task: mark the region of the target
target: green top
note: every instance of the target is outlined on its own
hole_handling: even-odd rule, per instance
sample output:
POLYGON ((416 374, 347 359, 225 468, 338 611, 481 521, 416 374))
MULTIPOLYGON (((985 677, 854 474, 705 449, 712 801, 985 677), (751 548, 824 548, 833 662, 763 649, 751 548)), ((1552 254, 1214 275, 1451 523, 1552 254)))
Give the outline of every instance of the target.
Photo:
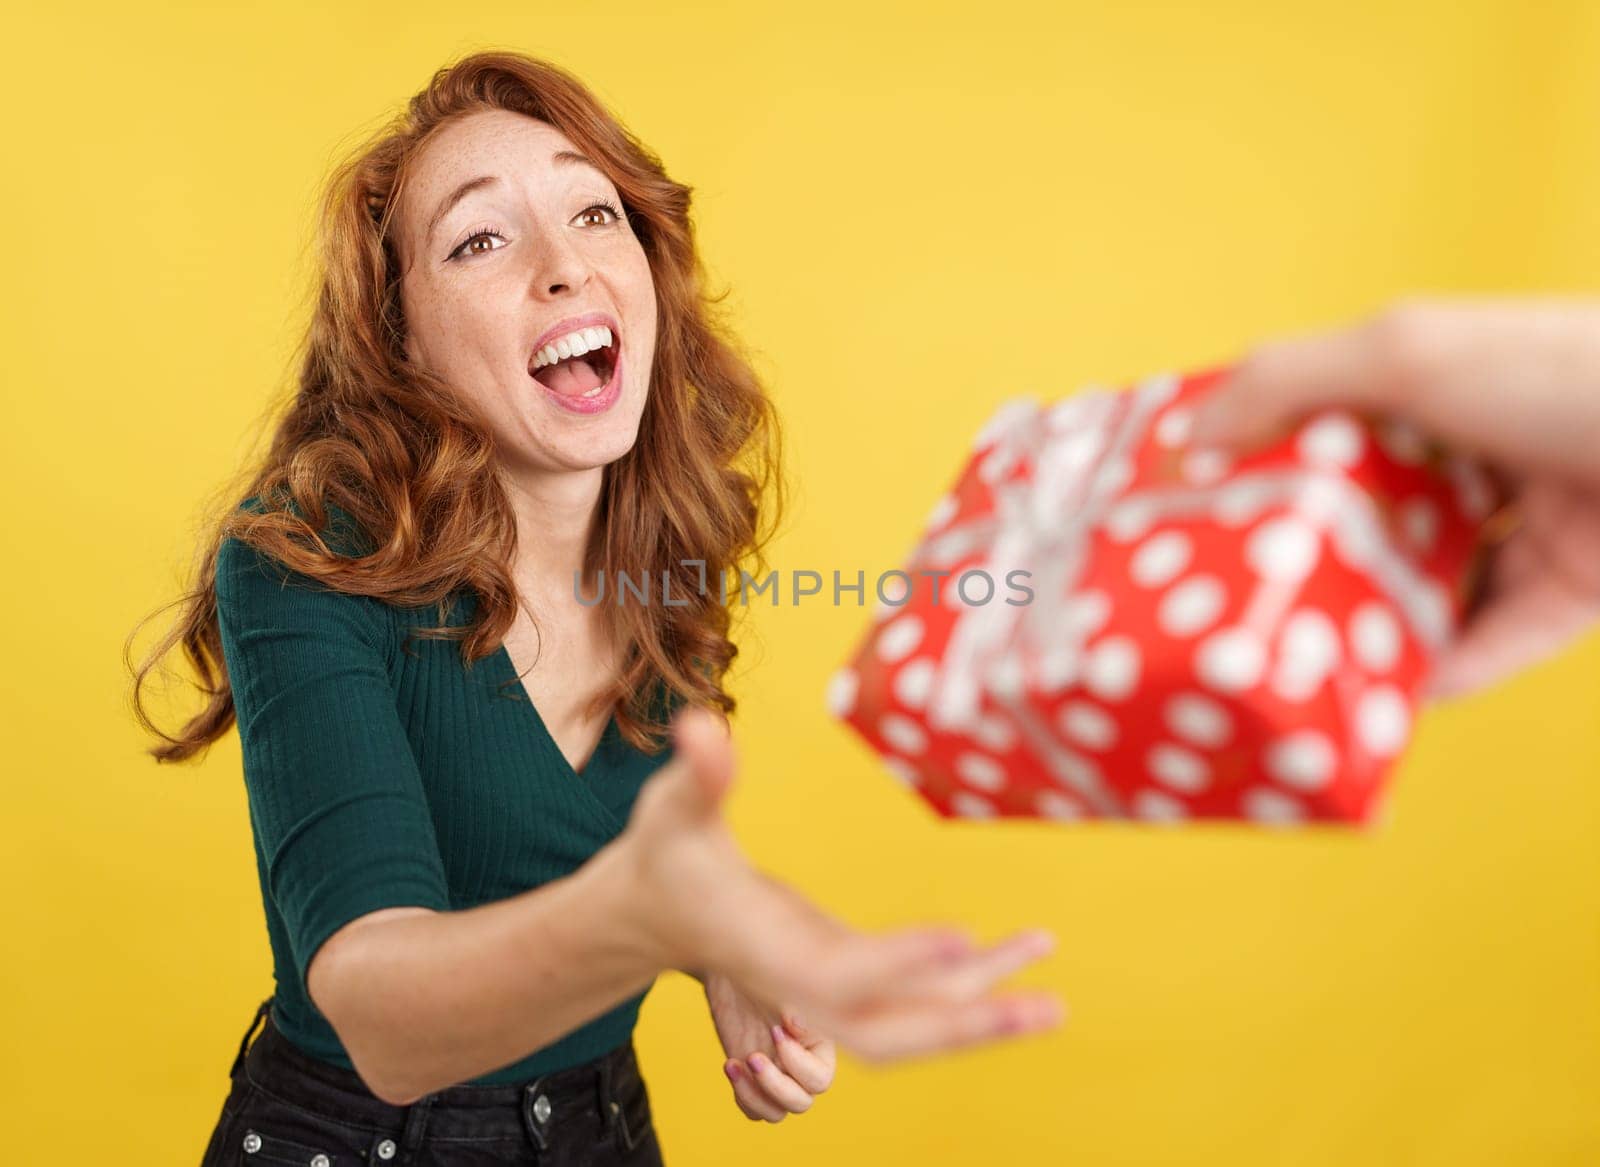
MULTIPOLYGON (((641 785, 673 753, 645 754, 621 737, 614 716, 581 774, 563 756, 519 681, 505 646, 465 668, 459 641, 406 637, 406 630, 436 624, 438 607, 400 608, 370 597, 336 592, 231 537, 218 550, 216 589, 222 643, 237 716, 249 810, 276 981, 272 1019, 288 1039, 309 1054, 348 1069, 354 1068, 335 1032, 307 994, 304 975, 317 948, 344 924, 368 912, 399 905, 456 911, 507 898, 573 872, 623 829, 641 785)), ((628 1040, 646 989, 518 1062, 470 1080, 474 1084, 506 1084, 587 1061, 628 1040)), ((476 597, 464 588, 445 622, 464 625, 476 609, 476 597)))

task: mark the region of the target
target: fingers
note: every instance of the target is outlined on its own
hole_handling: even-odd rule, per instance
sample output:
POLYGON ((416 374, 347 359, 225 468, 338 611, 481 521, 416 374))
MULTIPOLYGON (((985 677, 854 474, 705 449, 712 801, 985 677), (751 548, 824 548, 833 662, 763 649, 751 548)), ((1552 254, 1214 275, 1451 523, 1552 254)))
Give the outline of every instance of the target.
POLYGON ((1395 403, 1395 376, 1385 361, 1385 346, 1376 341, 1372 325, 1325 333, 1281 339, 1261 345, 1236 364, 1197 411, 1191 434, 1193 444, 1249 446, 1272 438, 1309 411, 1336 404, 1356 408, 1395 403))
POLYGON ((746 1062, 768 1101, 787 1113, 803 1113, 813 1105, 813 1095, 765 1055, 759 1052, 750 1055, 746 1062))
POLYGON ((1488 603, 1436 664, 1427 687, 1429 697, 1447 699, 1470 694, 1494 684, 1556 653, 1596 620, 1595 610, 1578 608, 1552 581, 1540 580, 1523 589, 1488 603))
POLYGON ((768 1096, 752 1072, 738 1059, 729 1059, 724 1065, 724 1070, 733 1088, 737 1105, 749 1118, 777 1123, 782 1120, 787 1112, 768 1096))
POLYGON ((842 1007, 869 1002, 929 974, 950 971, 968 958, 974 949, 965 933, 946 927, 916 927, 878 936, 871 936, 845 931, 831 953, 824 954, 796 972, 808 980, 810 993, 842 1007))
POLYGON ((1524 531, 1510 539, 1501 550, 1492 593, 1433 667, 1428 683, 1428 696, 1435 698, 1457 697, 1480 690, 1556 653, 1600 619, 1600 588, 1575 581, 1572 575, 1553 567, 1529 531, 1524 531))
POLYGON ((790 1034, 783 1025, 773 1025, 772 1030, 778 1066, 806 1091, 813 1095, 826 1091, 832 1084, 835 1066, 831 1040, 813 1039, 814 1049, 790 1034))
POLYGON ((975 949, 965 935, 946 928, 919 928, 885 936, 849 934, 830 951, 782 964, 768 998, 794 1001, 842 1044, 866 1056, 897 1057, 1026 1031, 1036 1022, 1055 1024, 1064 1012, 1055 997, 986 997, 994 984, 1052 948, 1054 939, 1042 931, 1028 930, 985 950, 975 949))
POLYGON ((920 1005, 890 1010, 880 1010, 842 1024, 837 1037, 847 1048, 870 1062, 884 1062, 964 1048, 992 1040, 1045 1031, 1059 1025, 1065 1016, 1065 1005, 1052 994, 1014 994, 956 1005, 920 1005))
POLYGON ((753 1119, 776 1122, 791 1113, 804 1113, 814 1105, 815 1097, 832 1085, 835 1063, 832 1042, 812 1035, 791 1018, 787 1023, 799 1033, 790 1033, 783 1024, 771 1026, 777 1055, 775 1060, 760 1052, 753 1053, 742 1062, 734 1057, 725 1062, 724 1070, 734 1089, 736 1101, 744 1113, 753 1119), (802 1043, 802 1039, 811 1042, 811 1048, 802 1043))
POLYGON ((841 1045, 869 1060, 884 1061, 937 1052, 1050 1028, 1065 1018, 1064 1004, 1051 993, 988 995, 994 983, 1053 948, 1053 938, 1039 930, 1028 930, 983 951, 971 949, 963 935, 924 929, 889 937, 857 937, 849 957, 814 962, 816 981, 809 986, 813 996, 801 1003, 841 1045), (835 969, 851 968, 848 997, 842 990, 835 969))
POLYGON ((1043 929, 1030 929, 1018 933, 992 946, 974 952, 958 962, 947 967, 928 969, 909 978, 900 988, 900 994, 906 998, 925 998, 952 1001, 970 1000, 984 993, 993 985, 1054 950, 1054 937, 1043 929))

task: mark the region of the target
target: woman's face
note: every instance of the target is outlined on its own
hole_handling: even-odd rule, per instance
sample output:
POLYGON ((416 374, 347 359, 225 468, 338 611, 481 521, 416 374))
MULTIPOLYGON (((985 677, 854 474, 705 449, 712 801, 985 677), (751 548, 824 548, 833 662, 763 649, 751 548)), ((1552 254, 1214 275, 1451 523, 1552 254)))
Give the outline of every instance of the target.
POLYGON ((415 159, 396 215, 407 355, 474 401, 490 422, 504 462, 516 474, 594 469, 618 459, 633 446, 649 386, 656 330, 656 303, 647 255, 625 219, 617 190, 596 166, 567 155, 579 153, 571 141, 549 124, 509 111, 471 113, 438 133, 415 159), (549 352, 544 346, 576 333, 608 347, 583 356, 549 352))

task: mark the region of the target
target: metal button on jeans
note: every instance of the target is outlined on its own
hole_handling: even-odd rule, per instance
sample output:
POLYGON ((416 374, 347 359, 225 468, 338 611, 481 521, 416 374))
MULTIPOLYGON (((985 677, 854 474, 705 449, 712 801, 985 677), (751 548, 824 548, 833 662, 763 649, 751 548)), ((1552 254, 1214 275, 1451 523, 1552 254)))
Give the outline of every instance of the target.
POLYGON ((533 1111, 536 1118, 541 1124, 549 1119, 552 1107, 547 1095, 541 1094, 536 1099, 533 1105, 533 1111))
POLYGON ((326 1154, 318 1153, 310 1160, 310 1167, 330 1167, 331 1162, 329 1158, 326 1154))
POLYGON ((378 1145, 376 1149, 376 1153, 379 1158, 383 1160, 388 1160, 393 1158, 396 1152, 396 1145, 392 1139, 384 1139, 378 1145))
POLYGON ((246 1153, 254 1153, 259 1151, 262 1142, 260 1136, 253 1131, 248 1131, 244 1137, 243 1144, 243 1148, 246 1153))

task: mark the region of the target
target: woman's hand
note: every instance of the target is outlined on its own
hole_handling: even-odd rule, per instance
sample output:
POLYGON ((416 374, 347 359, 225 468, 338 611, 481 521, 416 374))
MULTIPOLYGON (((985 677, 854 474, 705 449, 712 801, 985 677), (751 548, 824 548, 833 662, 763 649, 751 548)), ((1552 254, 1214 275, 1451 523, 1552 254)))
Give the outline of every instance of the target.
POLYGON ((1573 300, 1409 301, 1348 329, 1272 342, 1252 351, 1217 389, 1197 419, 1195 443, 1244 446, 1272 435, 1311 410, 1338 405, 1404 419, 1458 450, 1475 453, 1500 471, 1510 487, 1520 523, 1495 552, 1483 600, 1469 616, 1460 638, 1436 663, 1430 686, 1434 696, 1456 695, 1482 688, 1555 652, 1600 620, 1600 304, 1573 300))
POLYGON ((722 804, 736 771, 732 744, 722 720, 704 709, 689 708, 674 723, 676 754, 642 788, 626 828, 613 845, 630 869, 636 912, 628 941, 642 945, 660 966, 725 976, 756 1009, 779 1016, 799 1014, 810 1028, 869 1061, 885 1061, 943 1051, 1051 1028, 1064 1014, 1059 998, 1044 992, 993 993, 993 985, 1052 949, 1050 935, 1028 930, 990 947, 975 947, 961 930, 927 925, 880 934, 862 933, 822 911, 795 892, 753 868, 739 851, 723 819, 722 804))
POLYGON ((748 1118, 777 1123, 789 1114, 809 1111, 814 1101, 833 1081, 836 1060, 833 1041, 808 1031, 794 1014, 771 1009, 743 993, 730 978, 713 972, 702 979, 716 1033, 728 1058, 723 1068, 731 1084, 737 1105, 748 1118))

